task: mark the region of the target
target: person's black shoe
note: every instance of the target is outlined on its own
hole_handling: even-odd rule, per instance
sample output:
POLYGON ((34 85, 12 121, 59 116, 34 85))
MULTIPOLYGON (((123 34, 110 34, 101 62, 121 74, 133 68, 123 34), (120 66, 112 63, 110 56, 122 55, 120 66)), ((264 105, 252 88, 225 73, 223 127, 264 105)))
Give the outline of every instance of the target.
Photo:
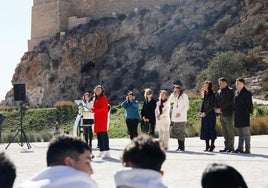
POLYGON ((251 153, 250 150, 245 150, 244 154, 245 153, 246 154, 250 154, 251 153))
POLYGON ((243 153, 243 150, 242 150, 238 148, 232 152, 235 153, 243 153))
POLYGON ((220 150, 218 151, 220 152, 227 152, 229 150, 225 148, 226 149, 220 150))
POLYGON ((206 146, 205 150, 203 151, 206 151, 204 152, 209 151, 210 147, 211 146, 206 146))
POLYGON ((213 145, 209 148, 209 152, 213 152, 213 151, 215 148, 215 146, 213 145))

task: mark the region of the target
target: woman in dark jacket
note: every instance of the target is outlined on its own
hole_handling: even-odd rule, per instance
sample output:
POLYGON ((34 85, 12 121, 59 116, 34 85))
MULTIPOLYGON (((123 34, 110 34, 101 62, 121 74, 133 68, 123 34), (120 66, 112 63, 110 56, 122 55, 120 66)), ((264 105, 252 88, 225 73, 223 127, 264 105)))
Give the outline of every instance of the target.
POLYGON ((151 135, 152 136, 154 136, 155 132, 156 117, 155 116, 156 101, 153 97, 153 92, 152 90, 148 88, 147 90, 146 88, 144 94, 145 100, 142 107, 141 113, 142 121, 141 125, 142 127, 142 131, 143 133, 147 133, 151 135))
POLYGON ((201 107, 200 111, 201 123, 201 130, 200 139, 206 141, 206 147, 204 151, 208 151, 212 152, 213 151, 215 147, 214 143, 216 138, 216 132, 215 128, 216 124, 216 115, 214 110, 215 104, 215 95, 213 91, 212 90, 212 82, 210 81, 205 81, 202 87, 202 91, 203 95, 201 107), (211 140, 211 143, 209 143, 209 140, 211 140))

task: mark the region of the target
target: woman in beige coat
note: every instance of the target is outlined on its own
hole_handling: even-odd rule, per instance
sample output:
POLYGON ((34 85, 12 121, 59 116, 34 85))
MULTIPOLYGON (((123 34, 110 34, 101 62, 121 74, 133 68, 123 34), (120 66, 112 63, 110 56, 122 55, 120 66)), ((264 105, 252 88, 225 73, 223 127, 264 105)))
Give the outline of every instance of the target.
POLYGON ((163 90, 161 90, 159 98, 159 100, 157 103, 155 111, 156 121, 156 129, 159 133, 159 139, 161 146, 164 150, 167 150, 168 148, 168 144, 170 136, 169 132, 170 122, 170 103, 168 100, 168 96, 167 91, 163 90))

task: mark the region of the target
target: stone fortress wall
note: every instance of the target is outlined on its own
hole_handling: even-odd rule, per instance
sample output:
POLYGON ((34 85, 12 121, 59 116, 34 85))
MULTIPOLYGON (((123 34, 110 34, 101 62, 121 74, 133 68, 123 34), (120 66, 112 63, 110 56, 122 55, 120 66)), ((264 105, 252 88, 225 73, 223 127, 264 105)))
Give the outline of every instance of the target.
POLYGON ((144 8, 152 8, 156 6, 160 6, 166 4, 172 4, 181 2, 181 0, 33 0, 32 13, 31 34, 31 38, 28 42, 28 50, 32 50, 34 46, 43 40, 47 39, 59 32, 63 32, 68 30, 72 28, 77 25, 87 23, 91 19, 95 19, 100 18, 106 16, 112 16, 118 14, 127 14, 136 10, 144 8))

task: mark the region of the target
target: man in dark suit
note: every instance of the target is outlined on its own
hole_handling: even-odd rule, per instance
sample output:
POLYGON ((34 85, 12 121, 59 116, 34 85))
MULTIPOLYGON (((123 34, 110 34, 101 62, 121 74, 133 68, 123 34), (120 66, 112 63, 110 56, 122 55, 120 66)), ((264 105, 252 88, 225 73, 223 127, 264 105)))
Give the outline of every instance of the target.
POLYGON ((252 96, 251 92, 246 89, 245 87, 245 83, 244 79, 240 78, 239 77, 236 81, 236 89, 237 89, 234 102, 234 123, 238 133, 239 138, 238 147, 234 152, 237 153, 245 153, 249 154, 250 152, 250 128, 249 130, 250 122, 250 115, 253 111, 253 107, 252 96), (245 151, 243 150, 244 140, 245 142, 245 151))
POLYGON ((220 152, 230 152, 234 151, 234 141, 233 120, 233 108, 234 92, 232 88, 228 86, 227 81, 224 77, 218 79, 218 83, 220 88, 217 92, 216 95, 216 107, 215 112, 220 115, 220 120, 222 128, 222 132, 224 139, 224 143, 225 147, 222 151, 221 149, 220 152))

